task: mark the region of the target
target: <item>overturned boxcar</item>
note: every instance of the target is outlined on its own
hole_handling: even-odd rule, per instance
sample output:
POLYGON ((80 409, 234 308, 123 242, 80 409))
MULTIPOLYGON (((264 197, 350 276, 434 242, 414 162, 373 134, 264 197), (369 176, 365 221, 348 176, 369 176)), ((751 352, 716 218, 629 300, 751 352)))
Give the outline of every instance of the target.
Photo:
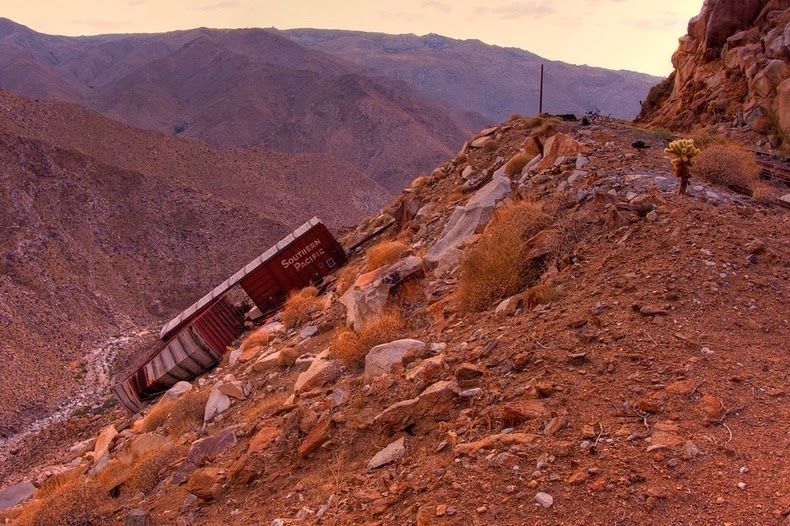
POLYGON ((164 326, 160 334, 161 341, 143 364, 128 378, 114 386, 113 391, 123 406, 133 413, 139 411, 145 401, 155 397, 179 381, 192 379, 216 365, 221 359, 226 349, 244 330, 241 316, 224 297, 233 286, 239 285, 263 314, 272 313, 284 303, 289 292, 314 283, 346 263, 347 253, 319 219, 314 217, 215 288, 164 326))

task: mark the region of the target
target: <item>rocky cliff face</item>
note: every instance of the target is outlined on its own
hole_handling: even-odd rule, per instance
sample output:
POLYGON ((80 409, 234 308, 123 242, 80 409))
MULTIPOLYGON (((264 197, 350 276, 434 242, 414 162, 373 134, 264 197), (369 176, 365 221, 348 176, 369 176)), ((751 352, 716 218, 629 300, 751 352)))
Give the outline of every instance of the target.
POLYGON ((790 0, 706 0, 699 15, 689 21, 688 34, 680 39, 679 46, 672 59, 675 70, 666 80, 652 89, 638 119, 659 126, 686 129, 703 124, 724 130, 733 127, 751 129, 765 136, 773 147, 789 147, 790 109, 790 0))

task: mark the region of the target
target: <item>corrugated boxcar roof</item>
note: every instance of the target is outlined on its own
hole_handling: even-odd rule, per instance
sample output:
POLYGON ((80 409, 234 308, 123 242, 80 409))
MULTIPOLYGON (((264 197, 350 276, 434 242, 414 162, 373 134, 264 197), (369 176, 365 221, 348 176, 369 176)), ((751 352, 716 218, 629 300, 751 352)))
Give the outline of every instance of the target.
POLYGON ((183 324, 201 313, 213 303, 216 299, 242 280, 246 276, 266 263, 279 252, 295 241, 299 237, 315 226, 322 223, 317 217, 313 217, 279 242, 244 267, 188 308, 183 311, 163 327, 160 333, 161 339, 165 339, 168 335, 183 324))

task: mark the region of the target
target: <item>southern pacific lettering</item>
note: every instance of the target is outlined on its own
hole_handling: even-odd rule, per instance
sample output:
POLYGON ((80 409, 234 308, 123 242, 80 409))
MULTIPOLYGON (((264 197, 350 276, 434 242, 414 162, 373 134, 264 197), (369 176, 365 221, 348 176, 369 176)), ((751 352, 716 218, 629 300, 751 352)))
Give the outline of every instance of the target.
POLYGON ((322 244, 320 240, 315 240, 294 255, 281 261, 281 265, 285 270, 292 266, 295 270, 299 270, 310 264, 326 254, 326 251, 321 246, 322 244))

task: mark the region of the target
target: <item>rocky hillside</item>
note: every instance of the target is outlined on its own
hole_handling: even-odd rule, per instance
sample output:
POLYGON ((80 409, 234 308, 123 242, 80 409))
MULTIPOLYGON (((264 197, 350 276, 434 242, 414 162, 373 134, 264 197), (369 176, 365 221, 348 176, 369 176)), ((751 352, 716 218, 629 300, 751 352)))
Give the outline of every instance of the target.
POLYGON ((419 179, 374 220, 364 222, 344 240, 357 239, 394 214, 403 220, 361 251, 321 290, 306 290, 277 316, 244 335, 218 368, 178 387, 137 416, 94 407, 28 437, 0 444, 0 507, 13 524, 56 524, 65 519, 81 524, 614 524, 774 524, 790 515, 783 446, 788 431, 786 354, 788 278, 787 210, 710 184, 695 171, 687 195, 681 197, 661 140, 624 122, 603 119, 590 126, 536 118, 518 119, 481 131, 455 157, 419 179))
POLYGON ((281 32, 303 45, 336 56, 375 71, 406 82, 424 95, 436 98, 451 106, 481 113, 494 122, 504 121, 513 113, 531 114, 537 111, 539 104, 539 73, 541 64, 545 65, 544 110, 555 114, 572 113, 580 115, 598 108, 602 113, 618 118, 633 119, 640 110, 640 103, 659 78, 630 71, 615 71, 548 60, 524 50, 488 45, 476 40, 457 40, 433 34, 420 37, 413 35, 392 35, 351 31, 296 29, 281 32))
POLYGON ((743 128, 762 134, 764 145, 776 148, 782 146, 790 152, 790 66, 790 2, 786 0, 706 0, 699 15, 689 21, 688 34, 680 39, 680 44, 672 59, 675 70, 668 78, 651 91, 639 117, 639 121, 673 129, 687 130, 703 125, 730 132, 743 128))
POLYGON ((4 363, 0 392, 0 437, 10 434, 64 401, 73 399, 74 390, 97 379, 85 379, 89 355, 112 336, 135 334, 155 321, 166 319, 200 297, 200 291, 217 284, 315 213, 337 228, 378 210, 388 193, 348 164, 323 154, 288 155, 260 148, 218 151, 202 143, 129 127, 73 104, 35 101, 0 89, 0 351, 4 363), (326 186, 317 189, 315 179, 325 180, 326 186))
POLYGON ((456 150, 470 131, 486 124, 486 118, 475 112, 454 108, 420 94, 398 80, 362 72, 359 66, 302 46, 274 32, 258 29, 226 30, 199 29, 147 35, 109 35, 73 38, 41 34, 6 19, 0 19, 0 87, 35 97, 69 100, 101 112, 110 117, 135 126, 198 139, 216 147, 262 146, 284 152, 325 152, 350 163, 392 192, 398 192, 418 174, 427 171, 456 150))

